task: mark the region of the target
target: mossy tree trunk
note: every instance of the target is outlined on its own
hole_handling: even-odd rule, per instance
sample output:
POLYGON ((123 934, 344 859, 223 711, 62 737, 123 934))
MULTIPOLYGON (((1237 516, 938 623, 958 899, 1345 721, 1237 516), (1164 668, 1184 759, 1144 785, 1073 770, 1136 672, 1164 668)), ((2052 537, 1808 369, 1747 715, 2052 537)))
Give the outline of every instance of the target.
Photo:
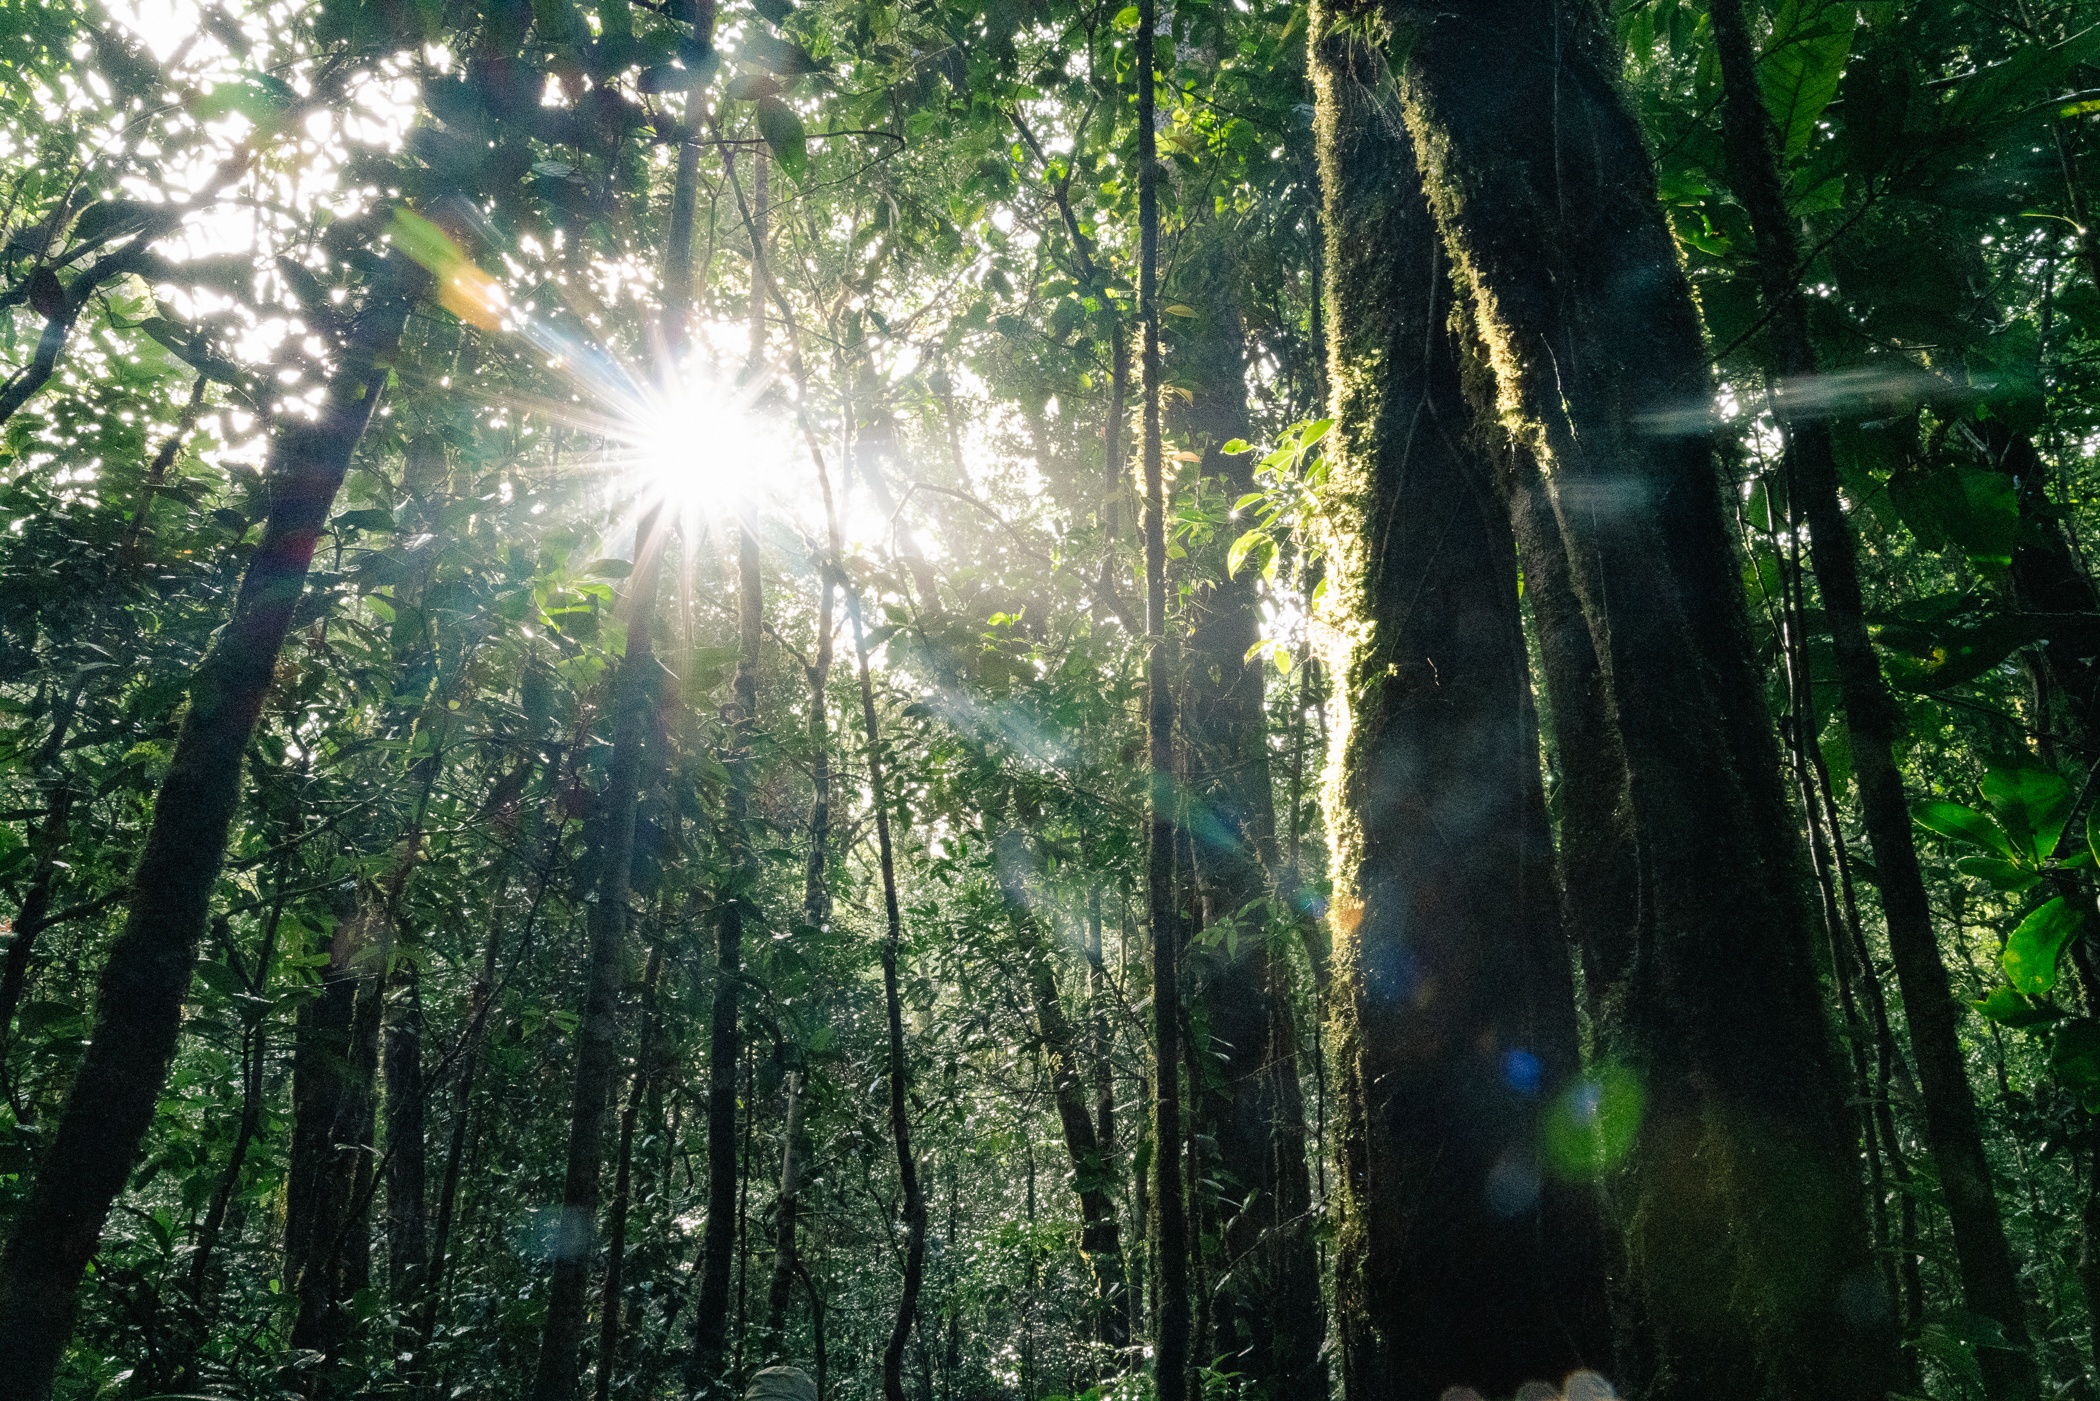
POLYGON ((1873 1265, 1855 1141, 1809 936, 1796 834, 1749 636, 1739 568, 1705 415, 1712 389, 1696 316, 1659 206, 1648 151, 1611 77, 1613 40, 1599 10, 1538 0, 1482 0, 1459 14, 1404 0, 1387 9, 1406 53, 1400 97, 1439 226, 1468 288, 1498 385, 1502 415, 1539 462, 1611 697, 1640 862, 1639 921, 1604 1043, 1639 1082, 1641 1110, 1631 1144, 1627 1260, 1641 1290, 1658 1372, 1644 1383, 1659 1397, 1879 1397, 1899 1379, 1891 1306, 1873 1265))
POLYGON ((1174 878, 1176 827, 1173 792, 1175 771, 1171 644, 1167 629, 1166 528, 1161 413, 1163 387, 1159 316, 1159 166, 1155 125, 1157 20, 1155 0, 1139 0, 1137 85, 1141 447, 1146 653, 1147 809, 1146 908, 1151 970, 1154 1075, 1151 1193, 1155 1304, 1154 1381, 1160 1401, 1183 1401, 1189 1392, 1190 1296, 1188 1278, 1189 1241, 1182 1147, 1184 1129, 1180 1089, 1182 1000, 1179 981, 1181 934, 1174 878))
POLYGON ((1572 971, 1558 921, 1516 591, 1515 544, 1488 458, 1476 449, 1461 388, 1450 276, 1393 100, 1374 10, 1325 6, 1314 11, 1316 129, 1323 185, 1331 396, 1327 660, 1337 699, 1326 801, 1333 852, 1332 1011, 1342 1104, 1337 1292, 1345 1394, 1352 1401, 1429 1401, 1458 1386, 1497 1396, 1606 1362, 1601 1225, 1592 1190, 1558 1176, 1539 1150, 1542 1123, 1579 1069, 1572 971))

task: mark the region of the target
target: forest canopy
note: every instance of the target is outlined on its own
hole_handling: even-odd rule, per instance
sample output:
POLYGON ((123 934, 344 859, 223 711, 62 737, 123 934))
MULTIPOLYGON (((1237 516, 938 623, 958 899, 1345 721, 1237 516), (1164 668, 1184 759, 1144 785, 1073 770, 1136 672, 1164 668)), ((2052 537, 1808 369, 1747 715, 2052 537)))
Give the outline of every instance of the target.
POLYGON ((756 1401, 2035 1401, 2100 1396, 2100 591, 2086 553, 2100 517, 2100 5, 2076 0, 0 0, 0 1401, 395 1397, 756 1401))

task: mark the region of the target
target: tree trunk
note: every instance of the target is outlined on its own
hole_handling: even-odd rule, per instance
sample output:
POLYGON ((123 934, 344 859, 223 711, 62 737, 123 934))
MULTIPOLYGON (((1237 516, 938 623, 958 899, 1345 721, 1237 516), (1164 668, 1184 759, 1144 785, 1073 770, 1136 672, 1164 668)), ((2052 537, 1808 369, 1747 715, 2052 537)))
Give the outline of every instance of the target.
POLYGON ((1953 1236, 1964 1305, 2000 1324, 2009 1347, 1980 1349, 1978 1357, 1992 1401, 2031 1397, 2038 1386, 2014 1261, 2004 1230, 1958 1035, 1959 1012, 1934 932, 1896 752, 1898 720, 1869 637, 1854 539, 1842 505, 1830 428, 1820 417, 1790 414, 1790 384, 1818 371, 1797 270, 1801 260, 1756 71, 1756 53, 1739 0, 1713 0, 1709 10, 1723 77, 1725 141, 1731 178, 1753 224, 1759 280, 1768 312, 1772 395, 1782 429, 1789 482, 1809 527, 1810 552, 1833 645, 1843 710, 1850 736, 1861 810, 1879 877, 1877 883, 1924 1102, 1925 1123, 1953 1236))
POLYGON ((408 880, 422 850, 419 816, 398 845, 383 882, 360 892, 354 913, 336 930, 318 1004, 325 1009, 303 1026, 294 1066, 294 1139, 287 1186, 286 1271, 296 1302, 291 1344, 320 1354, 322 1369, 307 1380, 311 1395, 331 1395, 334 1380, 329 1369, 350 1341, 353 1322, 344 1306, 370 1282, 370 1206, 376 1185, 374 1149, 382 1022, 396 927, 408 880))
POLYGON ((638 523, 626 647, 615 682, 614 744, 603 801, 594 896, 588 912, 590 947, 578 1032, 562 1214, 558 1229, 548 1306, 531 1398, 535 1401, 567 1401, 575 1393, 600 1204, 604 1127, 618 1075, 618 988, 627 930, 637 811, 648 787, 643 754, 652 725, 659 668, 652 651, 655 602, 663 548, 654 507, 638 523))
POLYGON ((405 273, 390 265, 359 316, 320 413, 312 422, 287 419, 278 427, 267 475, 276 485, 262 538, 241 582, 230 619, 197 669, 183 723, 133 880, 130 913, 100 978, 92 1038, 73 1079, 59 1125, 0 1263, 0 1395, 44 1401, 75 1321, 80 1280, 95 1253, 106 1214, 133 1167, 175 1050, 185 998, 238 797, 242 759, 258 718, 323 523, 382 390, 408 314, 405 273))
POLYGON ((785 1361, 785 1339, 797 1261, 796 1234, 799 1205, 799 1145, 803 1107, 803 1071, 790 1071, 786 1077, 786 1106, 780 1184, 775 1207, 775 1252, 769 1280, 764 1342, 759 1355, 766 1366, 785 1361))
POLYGON ((28 985, 36 943, 52 912, 53 899, 70 839, 70 819, 77 792, 70 775, 60 761, 82 696, 82 683, 75 683, 53 708, 50 733, 35 755, 31 771, 49 777, 44 792, 44 810, 27 840, 34 862, 13 922, 13 932, 0 965, 0 1045, 11 1039, 15 1015, 28 985))
POLYGON ((668 353, 674 360, 684 352, 689 338, 692 296, 692 247, 697 199, 701 145, 697 132, 680 144, 669 215, 663 287, 663 336, 668 353))
POLYGON ((885 1401, 904 1401, 902 1362, 916 1318, 922 1282, 926 1240, 926 1211, 911 1143, 908 1103, 909 1073, 902 1018, 899 973, 901 950, 901 915, 885 781, 885 766, 858 593, 849 586, 846 601, 854 637, 869 768, 869 792, 875 820, 886 920, 882 965, 888 1038, 889 1119, 898 1164, 906 1231, 903 1283, 898 1310, 883 1353, 882 1382, 885 1401))
MULTIPOLYGON (((496 990, 501 944, 500 910, 516 840, 516 796, 493 808, 493 817, 507 846, 499 856, 491 885, 491 913, 480 970, 470 995, 469 1023, 459 1046, 460 1067, 445 1163, 440 1183, 424 1301, 418 1328, 418 1353, 428 1350, 438 1319, 471 1120, 472 1099, 488 1017, 496 990)), ((546 887, 552 853, 537 873, 536 891, 528 910, 522 937, 529 938, 546 887)), ((536 764, 528 757, 499 790, 521 795, 536 764)))
POLYGON ((766 312, 768 285, 766 254, 770 212, 769 187, 770 162, 761 151, 753 160, 753 191, 747 219, 747 231, 751 241, 751 262, 748 307, 748 337, 747 372, 755 372, 764 362, 767 336, 766 312))
POLYGON ((811 750, 812 793, 809 820, 810 847, 806 858, 803 915, 805 923, 814 929, 822 928, 828 918, 830 907, 827 872, 831 795, 831 757, 829 751, 827 696, 833 651, 835 585, 828 570, 820 570, 817 626, 813 658, 807 672, 811 708, 806 729, 811 750))
POLYGON ((652 942, 643 973, 641 992, 641 1023, 633 1082, 620 1119, 614 1191, 606 1219, 607 1256, 600 1302, 600 1331, 594 1390, 595 1401, 610 1401, 622 1336, 627 1233, 631 1201, 634 1138, 643 1103, 649 1098, 659 1063, 657 1012, 663 955, 661 931, 652 942))
POLYGON ((1627 797, 1624 757, 1611 712, 1608 689, 1572 579, 1560 529, 1535 458, 1518 444, 1502 445, 1503 475, 1544 683, 1546 734, 1555 772, 1559 872, 1563 915, 1570 938, 1582 959, 1591 1016, 1604 1020, 1616 1014, 1606 994, 1621 985, 1630 958, 1638 905, 1638 856, 1627 797))
POLYGON ((747 829, 750 784, 750 747, 756 710, 763 599, 757 542, 748 523, 739 528, 739 660, 733 680, 732 747, 725 761, 731 777, 724 803, 724 825, 735 873, 717 916, 717 966, 710 1027, 710 1078, 708 1102, 708 1210, 704 1229, 693 1350, 688 1366, 687 1387, 693 1394, 731 1389, 725 1372, 737 1201, 737 1073, 740 1056, 738 1014, 744 922, 755 892, 757 857, 747 829))
POLYGON ((300 1005, 296 1025, 292 1093, 293 1127, 287 1171, 284 1280, 295 1309, 290 1345, 334 1358, 345 1340, 345 1324, 338 1306, 344 1296, 339 1243, 354 1194, 356 1167, 353 1125, 358 1117, 353 1036, 359 977, 346 954, 350 940, 341 936, 322 977, 319 995, 300 1005))
POLYGON ((1383 106, 1383 58, 1361 47, 1346 14, 1330 7, 1315 20, 1316 129, 1323 182, 1332 411, 1328 570, 1338 615, 1325 658, 1340 704, 1328 793, 1334 888, 1331 998, 1342 1112, 1337 1290, 1345 1392, 1354 1401, 1412 1401, 1467 1387, 1492 1397, 1606 1361, 1600 1214, 1590 1189, 1555 1172, 1538 1146, 1549 1110, 1579 1070, 1572 972, 1559 928, 1517 598, 1514 538, 1463 397, 1449 277, 1408 141, 1383 106))
MULTIPOLYGON (((1105 539, 1112 546, 1121 530, 1121 507, 1128 494, 1125 473, 1127 463, 1129 364, 1127 325, 1119 317, 1111 331, 1109 347, 1110 361, 1110 387, 1108 419, 1104 432, 1104 475, 1101 525, 1105 539)), ((1113 559, 1113 548, 1106 558, 1113 559)))
POLYGON ((1078 1038, 1063 1009, 1045 934, 1029 900, 1025 877, 1035 865, 1022 832, 1010 828, 996 838, 995 861, 1009 920, 1017 941, 1057 1111, 1071 1164, 1081 1218, 1080 1252, 1092 1272, 1095 1289, 1095 1332, 1103 1343, 1120 1351, 1129 1345, 1125 1274, 1113 1200, 1110 1194, 1115 1172, 1101 1143, 1088 1105, 1086 1073, 1078 1038))
POLYGON ((1170 643, 1166 626, 1166 536, 1160 411, 1163 386, 1160 348, 1158 266, 1160 172, 1156 136, 1156 0, 1139 0, 1137 84, 1138 154, 1141 449, 1146 606, 1146 702, 1148 765, 1146 890, 1151 960, 1155 1074, 1153 1157, 1157 1307, 1155 1314, 1154 1379, 1159 1401, 1183 1401, 1189 1394, 1188 1228, 1181 1153, 1179 933, 1173 873, 1175 841, 1173 728, 1170 643))
POLYGON ((426 1211, 426 1089, 422 1066, 422 1011, 419 980, 414 963, 405 963, 398 976, 399 987, 394 1014, 387 1028, 385 1063, 388 1271, 389 1296, 405 1315, 421 1302, 421 1292, 428 1265, 428 1227, 426 1211))
POLYGON ((1494 365, 1503 418, 1540 463, 1612 698, 1641 856, 1640 914, 1618 1016, 1603 1039, 1641 1085, 1645 1107, 1632 1143, 1629 1256, 1658 1349, 1657 1397, 1878 1397, 1900 1381, 1891 1308, 1873 1266, 1857 1157, 1801 895, 1799 848, 1749 634, 1739 566, 1710 434, 1701 426, 1712 391, 1697 320, 1656 195, 1647 149, 1611 78, 1614 40, 1599 9, 1526 0, 1483 0, 1459 16, 1403 0, 1391 12, 1410 37, 1399 102, 1422 159, 1432 207, 1464 280, 1494 365))
MULTIPOLYGON (((1095 1141, 1100 1160, 1113 1181, 1118 1178, 1118 1167, 1114 1065, 1114 1035, 1111 1019, 1112 990, 1105 963, 1100 885, 1095 884, 1088 891, 1087 985, 1088 1047, 1093 1087, 1095 1141)), ((1135 1335, 1138 1321, 1136 1292, 1131 1286, 1131 1263, 1119 1239, 1118 1250, 1122 1282, 1119 1319, 1112 1322, 1106 1335, 1121 1335, 1126 1349, 1135 1335)), ((1141 1223, 1134 1228, 1140 1241, 1143 1233, 1141 1223)))
MULTIPOLYGON (((1214 1143, 1225 1225, 1219 1236, 1227 1268, 1216 1284, 1213 1348, 1229 1367, 1270 1397, 1325 1388, 1318 1266, 1312 1240, 1304 1114, 1289 964, 1272 945, 1270 919, 1288 900, 1276 837, 1262 659, 1249 657, 1260 636, 1259 578, 1252 570, 1232 578, 1225 567, 1229 534, 1222 531, 1197 568, 1185 606, 1189 620, 1181 713, 1189 846, 1203 926, 1213 933, 1189 957, 1184 998, 1203 1013, 1204 1040, 1193 1057, 1212 1072, 1190 1090, 1196 1132, 1214 1143)), ((1202 454, 1201 472, 1230 502, 1255 489, 1252 453, 1225 454, 1222 444, 1247 436, 1246 370, 1233 260, 1217 236, 1187 262, 1188 300, 1200 309, 1169 348, 1178 380, 1195 386, 1176 433, 1202 454)))

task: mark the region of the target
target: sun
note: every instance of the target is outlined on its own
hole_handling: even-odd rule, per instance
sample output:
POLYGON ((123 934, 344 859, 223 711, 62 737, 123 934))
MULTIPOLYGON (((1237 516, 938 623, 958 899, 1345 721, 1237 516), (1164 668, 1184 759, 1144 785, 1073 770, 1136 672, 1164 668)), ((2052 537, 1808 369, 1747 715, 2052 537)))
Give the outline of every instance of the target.
POLYGON ((751 404, 749 395, 734 385, 721 383, 688 384, 646 396, 631 411, 621 433, 625 472, 640 506, 662 505, 667 514, 683 522, 740 517, 786 494, 783 478, 790 461, 783 426, 751 404))

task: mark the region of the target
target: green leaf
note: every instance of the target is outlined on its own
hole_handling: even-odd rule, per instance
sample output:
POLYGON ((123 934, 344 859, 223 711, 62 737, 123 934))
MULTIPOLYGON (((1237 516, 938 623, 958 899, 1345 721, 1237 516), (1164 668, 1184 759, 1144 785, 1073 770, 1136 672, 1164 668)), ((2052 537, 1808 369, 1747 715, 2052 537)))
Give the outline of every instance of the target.
POLYGON ((2009 980, 2016 991, 2032 995, 2047 994, 2057 983, 2059 955, 2064 946, 2081 928, 2084 914, 2059 896, 2046 903, 2027 916, 2008 939, 2001 961, 2009 980))
POLYGON ((2051 1049, 2051 1068, 2062 1084, 2079 1092, 2089 1111, 2100 1098, 2100 1024, 2087 1017, 2062 1022, 2056 1030, 2051 1049))
POLYGON ((705 86, 706 79, 712 76, 711 72, 705 72, 670 63, 665 63, 650 67, 641 73, 637 81, 638 90, 645 95, 659 95, 676 92, 682 92, 705 86))
POLYGON ((1220 451, 1227 455, 1238 455, 1253 451, 1252 445, 1240 438, 1232 438, 1222 445, 1220 451))
POLYGON ((2031 857, 2037 864, 2053 854, 2077 798, 2068 780, 2052 770, 2032 765, 1990 769, 1982 783, 1982 792, 1996 814, 2000 825, 2016 846, 2016 860, 2031 857))
POLYGON ((225 963, 214 961, 202 961, 196 967, 197 980, 213 991, 229 997, 247 992, 247 985, 237 972, 225 963))
POLYGON ((1813 138, 1817 122, 1836 96, 1850 50, 1857 13, 1853 0, 1782 0, 1772 19, 1772 36, 1759 72, 1760 87, 1777 132, 1783 160, 1803 155, 1813 138))
POLYGON ((2008 859, 2018 859, 2018 852, 1999 826, 1987 815, 1957 803, 1942 801, 1932 801, 1919 805, 1914 816, 1919 824, 1944 837, 1998 853, 2008 859))
POLYGON ((1989 856, 1968 856, 1955 861, 1956 871, 1985 881, 2001 892, 2017 894, 2029 888, 2041 878, 2040 871, 1989 856))
POLYGON ((1875 640, 1890 651, 1884 653, 1891 682, 1902 689, 1925 692, 1941 690, 1973 680, 2001 664, 2009 655, 2047 635, 2047 624, 2035 616, 2016 614, 1997 614, 1972 624, 1956 621, 1922 624, 1896 620, 1876 627, 1875 640))
POLYGON ((808 52, 796 43, 763 31, 752 31, 746 35, 736 57, 741 64, 752 64, 782 77, 792 77, 821 72, 823 67, 808 52))
POLYGON ((1257 551, 1261 552, 1263 565, 1275 554, 1275 542, 1266 532, 1258 529, 1248 531, 1237 538, 1228 551, 1227 570, 1229 577, 1237 577, 1248 558, 1257 551))
POLYGON ((1889 497, 1904 522, 1928 549, 1940 550, 1959 546, 1979 568, 1999 572, 2008 566, 2020 525, 2016 483, 2006 473, 1957 466, 1933 471, 1899 471, 1889 482, 1889 497))
POLYGON ((1115 27, 1135 29, 1141 17, 1140 11, 1136 5, 1128 5, 1119 10, 1113 18, 1112 22, 1115 27))
POLYGON ((778 78, 763 73, 743 73, 732 78, 723 91, 726 98, 738 101, 755 101, 768 97, 777 97, 786 90, 786 85, 778 78))
POLYGON ((1999 1024, 2014 1028, 2023 1028, 2060 1019, 2065 1013, 2049 1004, 2027 997, 2008 986, 1998 986, 1985 997, 1970 1004, 1984 1017, 1999 1024))
POLYGON ((777 160, 790 177, 798 182, 802 179, 807 167, 806 133, 800 117, 784 102, 777 97, 767 97, 757 100, 755 116, 760 130, 777 160))
POLYGON ((1198 314, 1194 309, 1182 304, 1171 304, 1162 308, 1166 313, 1173 316, 1190 319, 1196 319, 1198 314))
POLYGON ((383 508, 371 508, 346 512, 335 517, 330 525, 338 531, 351 530, 386 532, 394 530, 394 515, 391 510, 383 508))

